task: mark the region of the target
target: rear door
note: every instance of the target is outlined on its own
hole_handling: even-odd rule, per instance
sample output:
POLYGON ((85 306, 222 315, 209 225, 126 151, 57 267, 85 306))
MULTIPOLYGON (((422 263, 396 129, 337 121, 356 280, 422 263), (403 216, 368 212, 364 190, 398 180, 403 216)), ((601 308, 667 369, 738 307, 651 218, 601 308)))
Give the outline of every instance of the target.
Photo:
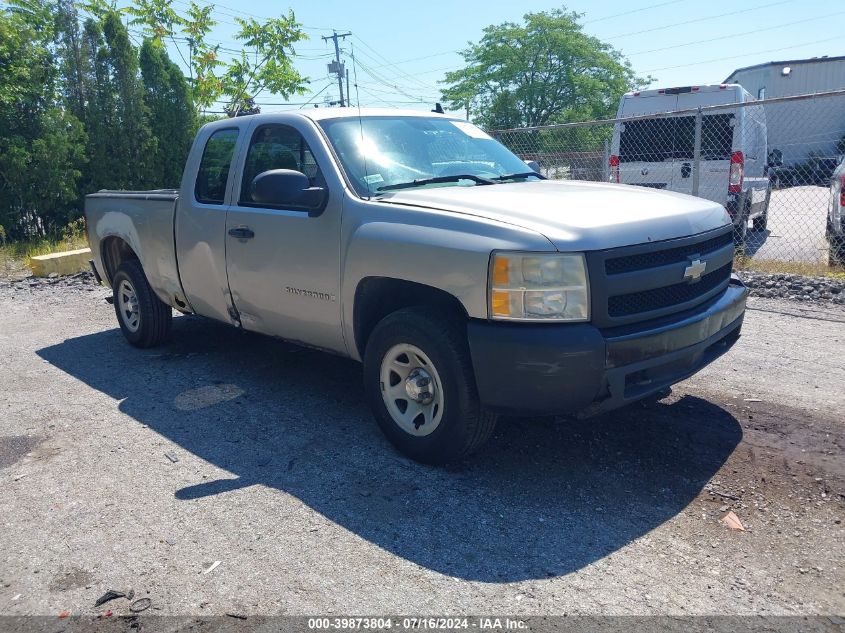
MULTIPOLYGON (((619 183, 629 184, 662 189, 671 189, 673 173, 673 150, 676 122, 673 117, 638 119, 619 124, 618 145, 614 149, 619 159, 619 183)), ((677 109, 677 95, 658 94, 650 96, 643 95, 626 97, 620 112, 621 117, 633 117, 663 112, 669 112, 677 109)))
POLYGON ((191 307, 197 314, 233 324, 225 261, 225 228, 227 213, 227 203, 233 183, 232 166, 236 159, 244 124, 234 120, 229 126, 213 128, 203 128, 188 159, 183 186, 179 197, 174 230, 175 245, 182 288, 191 307))
MULTIPOLYGON (((738 137, 740 128, 737 110, 726 110, 705 111, 702 119, 701 158, 698 197, 709 199, 724 205, 726 200, 731 153, 740 144, 738 137)), ((672 190, 688 194, 693 194, 693 174, 695 134, 695 116, 688 116, 679 132, 675 148, 675 159, 672 190)), ((692 91, 678 95, 678 109, 695 109, 701 107, 731 103, 736 100, 736 93, 732 90, 727 91, 717 86, 707 87, 692 91)))

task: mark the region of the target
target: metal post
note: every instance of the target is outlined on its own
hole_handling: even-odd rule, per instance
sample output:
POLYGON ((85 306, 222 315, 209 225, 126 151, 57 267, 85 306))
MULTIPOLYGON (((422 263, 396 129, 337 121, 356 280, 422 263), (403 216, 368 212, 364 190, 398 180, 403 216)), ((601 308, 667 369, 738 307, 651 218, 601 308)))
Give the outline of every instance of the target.
POLYGON ((609 142, 605 138, 603 146, 603 157, 602 178, 603 182, 609 182, 610 177, 609 166, 609 142))
POLYGON ((693 160, 693 170, 692 195, 697 196, 699 192, 700 174, 700 164, 702 128, 702 110, 700 106, 696 111, 695 122, 694 153, 693 160))

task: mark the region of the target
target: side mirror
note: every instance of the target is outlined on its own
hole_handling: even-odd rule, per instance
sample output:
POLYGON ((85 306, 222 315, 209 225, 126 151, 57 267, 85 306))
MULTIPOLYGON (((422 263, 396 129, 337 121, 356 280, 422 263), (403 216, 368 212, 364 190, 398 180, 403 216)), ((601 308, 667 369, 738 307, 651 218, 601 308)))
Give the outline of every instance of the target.
POLYGON ((286 169, 277 169, 263 172, 254 178, 251 185, 251 198, 253 202, 275 207, 296 207, 311 210, 321 210, 327 199, 327 190, 321 187, 311 187, 308 177, 299 171, 286 169))
POLYGON ((534 160, 529 160, 531 161, 525 161, 526 165, 535 172, 540 173, 540 166, 538 162, 534 160))

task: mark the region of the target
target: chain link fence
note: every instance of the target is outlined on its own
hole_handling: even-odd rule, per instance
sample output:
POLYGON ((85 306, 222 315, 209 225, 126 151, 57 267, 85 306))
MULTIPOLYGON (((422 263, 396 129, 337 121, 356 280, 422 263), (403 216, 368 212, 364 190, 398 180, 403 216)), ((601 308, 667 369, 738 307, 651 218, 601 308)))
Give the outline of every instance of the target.
POLYGON ((845 266, 845 210, 840 214, 843 155, 845 151, 845 90, 756 101, 737 86, 706 86, 626 94, 621 112, 634 114, 623 118, 498 131, 490 133, 526 161, 537 161, 542 174, 553 179, 604 181, 684 193, 712 200, 726 207, 733 220, 739 263, 772 269, 820 271, 845 266), (652 113, 654 109, 670 104, 709 104, 652 113))

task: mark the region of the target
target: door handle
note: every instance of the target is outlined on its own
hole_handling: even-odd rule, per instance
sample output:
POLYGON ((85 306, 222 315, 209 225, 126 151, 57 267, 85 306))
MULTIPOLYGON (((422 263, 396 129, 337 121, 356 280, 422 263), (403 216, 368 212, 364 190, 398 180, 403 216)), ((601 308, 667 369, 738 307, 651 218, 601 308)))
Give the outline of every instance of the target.
POLYGON ((253 231, 247 227, 237 227, 229 230, 228 233, 231 236, 240 239, 252 239, 255 235, 253 231))

